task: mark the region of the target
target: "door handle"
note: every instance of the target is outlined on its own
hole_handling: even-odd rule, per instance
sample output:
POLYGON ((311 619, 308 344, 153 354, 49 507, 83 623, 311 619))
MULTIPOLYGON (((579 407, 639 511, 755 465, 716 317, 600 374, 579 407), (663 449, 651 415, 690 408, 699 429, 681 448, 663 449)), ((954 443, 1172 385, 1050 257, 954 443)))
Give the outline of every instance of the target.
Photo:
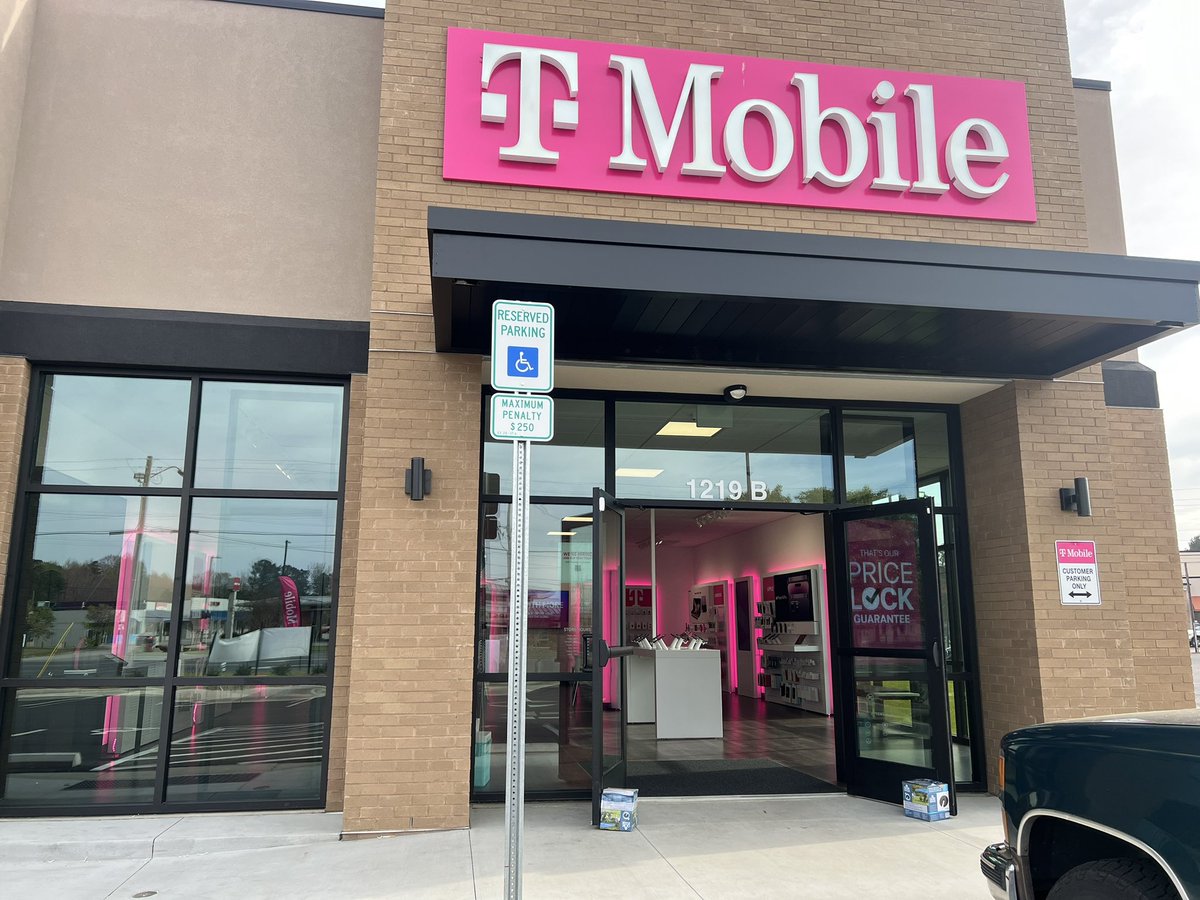
POLYGON ((935 668, 940 669, 943 667, 943 649, 941 644, 938 640, 931 644, 932 657, 935 668))

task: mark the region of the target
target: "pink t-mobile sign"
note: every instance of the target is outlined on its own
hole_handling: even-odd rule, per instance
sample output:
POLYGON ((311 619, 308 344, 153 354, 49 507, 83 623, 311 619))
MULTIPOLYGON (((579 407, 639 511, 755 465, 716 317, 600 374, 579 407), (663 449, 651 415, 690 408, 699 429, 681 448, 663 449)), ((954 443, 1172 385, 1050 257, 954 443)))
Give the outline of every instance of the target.
POLYGON ((1055 548, 1060 588, 1060 600, 1063 605, 1072 606, 1092 606, 1101 604, 1101 596, 1096 547, 1095 543, 1090 541, 1055 541, 1055 548))
POLYGON ((1024 85, 1018 82, 816 64, 453 28, 448 31, 443 172, 445 179, 588 191, 1030 222, 1037 220, 1024 85))

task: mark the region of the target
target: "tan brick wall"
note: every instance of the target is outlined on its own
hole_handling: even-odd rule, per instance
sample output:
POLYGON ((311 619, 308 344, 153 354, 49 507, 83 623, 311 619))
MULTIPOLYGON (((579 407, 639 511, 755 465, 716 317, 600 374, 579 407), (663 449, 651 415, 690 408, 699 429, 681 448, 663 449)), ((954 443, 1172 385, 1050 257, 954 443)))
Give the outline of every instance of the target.
POLYGON ((1114 460, 1113 477, 1116 502, 1121 512, 1121 544, 1126 584, 1134 607, 1130 622, 1131 649, 1137 686, 1137 702, 1140 709, 1187 708, 1196 704, 1185 626, 1189 614, 1178 576, 1180 566, 1162 410, 1154 409, 1109 408, 1108 412, 1110 444, 1114 460))
POLYGON ((1048 720, 1133 709, 1135 688, 1129 652, 1129 614, 1120 549, 1120 512, 1114 501, 1111 452, 1108 446, 1107 419, 1101 383, 1077 382, 1021 382, 1017 387, 1024 472, 1025 502, 1033 577, 1035 621, 1038 629, 1044 713, 1048 720), (1096 540, 1105 601, 1101 607, 1064 607, 1060 600, 1054 541, 1061 539, 1096 540), (1061 511, 1058 491, 1079 476, 1089 477, 1093 510, 1091 518, 1061 511))
POLYGON ((7 566, 14 508, 17 496, 17 482, 30 378, 30 367, 24 358, 0 356, 0 603, 6 592, 7 566))
POLYGON ((1012 383, 961 406, 965 478, 979 659, 979 674, 989 781, 995 781, 995 749, 1000 736, 1013 728, 1043 720, 1040 672, 1037 668, 1038 641, 1033 612, 1033 594, 1022 485, 1024 476, 1019 442, 1017 388, 1012 383))
POLYGON ((1056 382, 1017 382, 963 406, 964 447, 989 777, 994 779, 994 758, 1001 735, 1023 725, 1093 715, 1195 705, 1184 628, 1184 603, 1177 583, 1169 473, 1160 411, 1106 408, 1101 383, 1082 379, 1056 382), (1101 606, 1065 607, 1060 600, 1054 541, 1095 540, 1100 564, 1101 606), (1061 510, 1057 491, 1079 475, 1089 479, 1093 515, 1085 518, 1061 510))
POLYGON ((476 550, 479 396, 479 359, 433 356, 426 216, 429 205, 772 230, 1063 249, 1087 246, 1072 91, 1062 10, 1039 0, 1011 0, 964 6, 952 0, 898 5, 885 1, 730 4, 722 0, 645 4, 629 2, 545 2, 475 6, 416 0, 388 5, 385 28, 372 306, 372 353, 364 431, 362 500, 350 683, 345 807, 347 831, 465 826, 468 821, 471 662, 476 550), (440 176, 446 29, 452 25, 644 45, 1023 80, 1027 83, 1039 214, 1034 225, 618 196, 443 182, 440 176), (419 505, 403 496, 403 470, 410 455, 424 455, 435 472, 434 495, 419 505))
POLYGON ((374 353, 368 378, 360 532, 354 609, 345 789, 345 828, 347 832, 453 827, 467 825, 477 529, 480 399, 478 357, 450 357, 426 353, 374 353), (423 456, 433 472, 432 493, 419 503, 404 495, 404 473, 412 456, 423 456))
POLYGON ((366 410, 366 376, 356 376, 351 380, 344 485, 343 518, 338 587, 338 616, 335 647, 334 678, 330 731, 329 771, 326 798, 326 810, 339 811, 343 808, 345 783, 347 730, 350 677, 353 641, 353 619, 359 544, 358 540, 361 511, 363 430, 366 410))

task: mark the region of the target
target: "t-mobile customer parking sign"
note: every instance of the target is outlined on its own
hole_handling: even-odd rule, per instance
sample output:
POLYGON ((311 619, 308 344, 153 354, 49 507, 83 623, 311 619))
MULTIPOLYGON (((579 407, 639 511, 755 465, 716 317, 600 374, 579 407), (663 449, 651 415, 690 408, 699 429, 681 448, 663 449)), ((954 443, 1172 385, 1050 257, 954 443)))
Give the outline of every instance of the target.
POLYGON ((911 514, 893 517, 850 521, 846 527, 848 554, 853 646, 863 648, 922 649, 924 645, 921 616, 921 598, 918 565, 918 534, 916 517, 911 514))

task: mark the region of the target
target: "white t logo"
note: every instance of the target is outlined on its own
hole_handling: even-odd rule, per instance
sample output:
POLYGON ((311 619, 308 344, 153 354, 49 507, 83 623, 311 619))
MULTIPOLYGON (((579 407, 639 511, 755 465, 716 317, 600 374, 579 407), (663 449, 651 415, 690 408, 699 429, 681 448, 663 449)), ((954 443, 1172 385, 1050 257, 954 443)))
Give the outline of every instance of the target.
POLYGON ((481 121, 503 123, 508 118, 507 95, 488 91, 489 83, 496 69, 507 61, 520 60, 518 143, 498 150, 502 160, 548 164, 556 164, 559 154, 544 147, 541 138, 541 72, 543 63, 548 63, 562 73, 567 83, 569 99, 555 99, 553 106, 553 127, 566 130, 575 130, 578 121, 578 56, 575 52, 490 44, 484 44, 482 62, 481 121))

